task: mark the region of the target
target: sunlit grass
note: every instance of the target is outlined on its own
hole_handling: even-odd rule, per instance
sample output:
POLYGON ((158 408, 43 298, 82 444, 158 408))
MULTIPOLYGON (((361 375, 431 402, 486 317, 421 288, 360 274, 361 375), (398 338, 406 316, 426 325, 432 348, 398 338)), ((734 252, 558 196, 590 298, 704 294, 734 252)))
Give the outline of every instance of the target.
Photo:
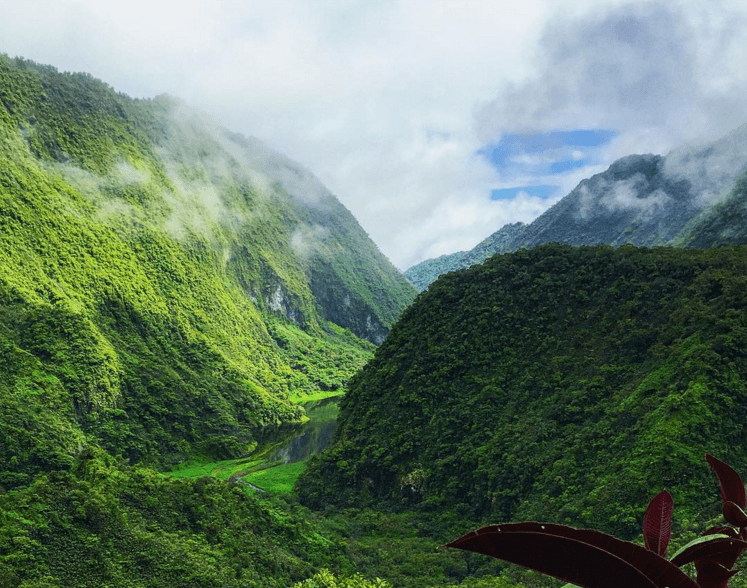
POLYGON ((226 480, 235 475, 242 475, 241 479, 267 492, 287 494, 291 492, 296 481, 303 471, 305 466, 305 461, 279 465, 272 467, 266 467, 267 463, 263 459, 241 458, 241 459, 212 462, 191 462, 177 466, 173 471, 163 473, 168 477, 177 478, 197 478, 205 476, 226 480))
POLYGON ((310 394, 294 393, 290 395, 290 400, 295 403, 303 405, 312 402, 323 400, 334 397, 340 397, 344 395, 344 391, 339 389, 338 390, 326 391, 320 391, 310 394))
MULTIPOLYGON (((289 494, 305 466, 305 460, 295 463, 278 465, 270 459, 278 445, 268 445, 255 450, 255 454, 236 459, 209 462, 199 458, 177 465, 173 470, 164 474, 173 478, 196 478, 207 476, 225 480, 238 476, 245 482, 271 493, 289 494)), ((327 399, 339 397, 341 394, 329 393, 321 393, 308 398, 306 407, 314 423, 322 424, 332 422, 337 419, 339 408, 337 401, 327 399)))
POLYGON ((296 481, 303 471, 305 467, 305 461, 301 461, 293 463, 274 467, 252 472, 243 477, 243 480, 268 492, 275 493, 287 494, 291 492, 296 481))

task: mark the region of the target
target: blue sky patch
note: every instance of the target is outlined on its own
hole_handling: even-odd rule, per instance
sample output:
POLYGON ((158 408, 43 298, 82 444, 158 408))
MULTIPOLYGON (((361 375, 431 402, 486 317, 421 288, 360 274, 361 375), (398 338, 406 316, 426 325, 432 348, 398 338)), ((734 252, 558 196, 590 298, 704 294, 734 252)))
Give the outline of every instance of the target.
POLYGON ((579 160, 568 160, 560 161, 553 163, 549 166, 549 174, 556 174, 563 173, 567 171, 585 166, 589 163, 589 159, 581 159, 579 160))
POLYGON ((510 176, 524 174, 547 175, 559 174, 594 163, 601 148, 620 134, 607 129, 553 131, 529 135, 505 134, 497 141, 491 142, 477 152, 484 157, 503 174, 510 176))
POLYGON ((545 199, 550 197, 558 188, 558 186, 548 185, 541 185, 537 186, 527 186, 492 190, 491 195, 491 200, 505 200, 512 199, 521 191, 525 192, 531 196, 539 197, 545 199))

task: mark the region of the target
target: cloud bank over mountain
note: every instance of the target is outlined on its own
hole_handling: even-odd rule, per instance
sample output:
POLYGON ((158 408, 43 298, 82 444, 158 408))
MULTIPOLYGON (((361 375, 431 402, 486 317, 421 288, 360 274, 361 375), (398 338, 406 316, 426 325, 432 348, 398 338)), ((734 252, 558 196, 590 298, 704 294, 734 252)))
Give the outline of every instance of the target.
POLYGON ((86 71, 134 97, 151 97, 166 92, 213 116, 220 125, 260 140, 312 171, 353 213, 380 248, 401 269, 428 257, 471 247, 505 223, 534 219, 584 178, 604 170, 615 158, 632 153, 664 153, 685 140, 714 139, 747 120, 743 97, 747 78, 740 65, 746 61, 745 20, 747 9, 742 2, 619 2, 528 0, 520 4, 487 0, 418 0, 293 2, 137 2, 115 5, 88 0, 74 3, 29 2, 6 5, 0 27, 1 51, 53 65, 63 71, 86 71), (510 167, 497 165, 482 153, 508 137, 545 137, 581 131, 616 132, 611 141, 579 148, 568 142, 541 151, 516 153, 510 167), (532 192, 534 186, 554 186, 551 192, 532 192), (532 168, 533 162, 548 163, 548 169, 532 168))

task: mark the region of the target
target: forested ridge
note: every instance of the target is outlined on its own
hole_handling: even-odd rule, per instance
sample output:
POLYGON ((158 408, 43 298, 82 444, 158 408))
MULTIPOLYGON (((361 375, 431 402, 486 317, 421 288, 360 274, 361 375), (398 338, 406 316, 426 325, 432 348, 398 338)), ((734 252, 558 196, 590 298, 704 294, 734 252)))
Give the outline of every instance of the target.
POLYGON ((378 340, 415 292, 368 240, 348 211, 312 177, 262 146, 229 135, 173 99, 131 100, 86 74, 63 74, 49 67, 0 56, 0 161, 0 298, 4 423, 0 453, 15 456, 17 479, 69 460, 79 445, 94 442, 134 463, 162 464, 197 454, 219 457, 242 454, 271 428, 301 421, 304 412, 289 400, 290 396, 338 387, 364 362, 371 347, 344 329, 378 340), (279 326, 318 342, 304 350, 281 345, 279 326), (293 172, 305 180, 287 190, 265 173, 271 167, 282 177, 293 172), (23 419, 36 412, 46 415, 30 427, 22 425, 23 419))
POLYGON ((680 523, 718 514, 709 510, 714 493, 703 458, 705 451, 724 457, 743 471, 747 466, 744 423, 747 411, 747 248, 729 247, 708 250, 652 249, 548 245, 491 258, 482 265, 443 276, 407 310, 375 357, 354 377, 343 400, 336 443, 308 468, 297 484, 303 501, 311 505, 379 500, 408 503, 422 511, 446 509, 491 521, 538 520, 591 527, 631 539, 640 532, 641 507, 657 489, 668 488, 674 497, 680 523))

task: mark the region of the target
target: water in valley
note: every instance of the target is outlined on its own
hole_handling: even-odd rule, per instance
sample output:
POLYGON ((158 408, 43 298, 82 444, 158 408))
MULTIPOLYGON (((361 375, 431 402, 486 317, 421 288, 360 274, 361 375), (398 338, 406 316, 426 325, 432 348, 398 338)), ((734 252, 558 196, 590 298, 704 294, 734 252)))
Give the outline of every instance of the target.
POLYGON ((294 463, 305 459, 314 454, 321 452, 332 440, 336 426, 336 421, 339 410, 339 397, 332 397, 305 405, 306 413, 310 420, 306 423, 288 440, 268 456, 271 463, 277 461, 284 464, 294 463))

